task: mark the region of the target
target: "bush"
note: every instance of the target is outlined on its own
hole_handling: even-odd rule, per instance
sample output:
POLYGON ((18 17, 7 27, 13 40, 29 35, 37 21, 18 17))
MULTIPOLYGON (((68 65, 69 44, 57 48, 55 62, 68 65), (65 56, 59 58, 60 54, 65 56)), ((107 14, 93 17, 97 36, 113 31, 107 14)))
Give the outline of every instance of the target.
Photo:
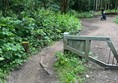
POLYGON ((82 61, 78 59, 76 55, 74 54, 64 54, 59 52, 59 53, 56 54, 57 58, 57 60, 55 64, 55 67, 58 75, 60 79, 61 83, 74 83, 78 82, 81 83, 82 82, 82 78, 81 75, 85 72, 85 68, 82 61))
POLYGON ((118 10, 117 9, 114 9, 110 10, 106 10, 106 13, 118 13, 118 10))
POLYGON ((1 67, 3 64, 4 62, 4 64, 15 59, 15 58, 19 58, 23 57, 23 52, 24 50, 20 43, 21 43, 22 39, 21 37, 17 35, 17 31, 16 30, 18 23, 19 20, 13 18, 7 17, 8 18, 1 17, 0 20, 0 43, 1 41, 0 46, 0 57, 4 59, 0 61, 2 61, 0 64, 1 67))
POLYGON ((78 14, 78 18, 89 18, 94 16, 94 12, 92 11, 88 12, 83 12, 78 14))
MULTIPOLYGON (((63 14, 57 13, 47 10, 42 9, 42 10, 31 12, 22 12, 17 18, 17 14, 15 17, 3 17, 1 13, 0 17, 0 55, 0 74, 3 70, 6 72, 15 68, 22 64, 25 60, 29 57, 27 53, 25 53, 25 50, 22 45, 22 42, 25 41, 29 42, 30 46, 30 49, 32 53, 35 49, 40 47, 41 48, 44 46, 46 46, 52 42, 52 41, 57 40, 63 37, 62 33, 65 32, 69 32, 74 33, 78 31, 80 29, 81 25, 80 21, 75 17, 67 14, 63 14)), ((4 75, 1 76, 4 77, 4 75)))
POLYGON ((72 10, 71 9, 68 13, 68 14, 73 15, 78 18, 89 18, 94 16, 94 12, 93 11, 87 12, 79 12, 72 10))
POLYGON ((115 20, 115 21, 118 25, 118 15, 115 20))

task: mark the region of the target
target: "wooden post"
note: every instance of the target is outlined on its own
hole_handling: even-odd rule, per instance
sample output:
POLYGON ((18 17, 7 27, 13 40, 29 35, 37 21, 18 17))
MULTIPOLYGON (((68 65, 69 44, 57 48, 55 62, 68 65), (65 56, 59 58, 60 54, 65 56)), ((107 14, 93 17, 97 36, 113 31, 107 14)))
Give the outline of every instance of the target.
POLYGON ((68 32, 64 32, 64 41, 63 39, 64 45, 64 53, 67 53, 68 51, 66 48, 67 42, 67 38, 65 37, 69 35, 69 33, 68 32))
POLYGON ((29 42, 22 42, 22 45, 26 53, 27 51, 27 54, 30 50, 29 49, 29 42))
POLYGON ((61 7, 61 12, 64 13, 66 13, 68 5, 68 0, 60 0, 61 5, 60 3, 61 6, 60 9, 61 7))
POLYGON ((87 62, 89 58, 88 59, 89 56, 91 43, 91 40, 86 40, 85 45, 85 55, 87 62))

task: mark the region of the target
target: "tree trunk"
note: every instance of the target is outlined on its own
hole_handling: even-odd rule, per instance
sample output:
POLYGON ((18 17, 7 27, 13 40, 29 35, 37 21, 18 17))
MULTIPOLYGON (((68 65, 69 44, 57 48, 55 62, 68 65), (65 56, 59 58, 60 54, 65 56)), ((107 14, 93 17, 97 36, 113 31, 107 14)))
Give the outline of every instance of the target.
POLYGON ((46 5, 46 1, 44 0, 43 2, 43 6, 45 10, 47 8, 46 5))
POLYGON ((61 12, 64 13, 66 13, 68 5, 68 0, 61 0, 61 5, 60 9, 61 7, 61 12))
POLYGON ((9 8, 9 0, 2 0, 3 4, 3 14, 5 17, 9 8))
POLYGON ((91 7, 90 1, 91 0, 88 0, 89 9, 90 11, 90 5, 91 7))
POLYGON ((105 0, 105 9, 107 9, 107 1, 105 0))
POLYGON ((98 8, 98 0, 96 0, 96 10, 95 8, 96 12, 98 8))
POLYGON ((95 7, 96 3, 95 0, 94 0, 93 9, 95 12, 95 7))

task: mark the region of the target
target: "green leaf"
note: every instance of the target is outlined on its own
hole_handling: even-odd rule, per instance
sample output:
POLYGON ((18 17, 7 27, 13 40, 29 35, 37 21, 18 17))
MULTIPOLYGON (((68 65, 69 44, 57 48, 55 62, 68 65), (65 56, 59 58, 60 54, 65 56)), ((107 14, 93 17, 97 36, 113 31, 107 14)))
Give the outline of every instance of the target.
POLYGON ((2 54, 3 53, 1 47, 0 50, 0 54, 2 54))
POLYGON ((2 57, 0 57, 0 61, 3 61, 5 59, 2 57))

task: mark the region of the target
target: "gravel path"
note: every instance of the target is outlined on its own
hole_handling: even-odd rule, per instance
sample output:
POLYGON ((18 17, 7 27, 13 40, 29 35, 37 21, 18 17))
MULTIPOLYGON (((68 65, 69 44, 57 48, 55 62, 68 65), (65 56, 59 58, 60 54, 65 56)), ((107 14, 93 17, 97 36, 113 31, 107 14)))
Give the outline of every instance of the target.
MULTIPOLYGON (((55 61, 56 60, 54 54, 55 56, 55 52, 64 50, 63 49, 63 43, 64 42, 61 41, 57 42, 53 45, 45 48, 40 52, 36 55, 31 57, 30 58, 26 63, 24 63, 20 69, 12 72, 8 77, 7 83, 58 83, 58 79, 55 73, 54 72, 53 64, 55 61), (39 63, 41 60, 43 64, 44 64, 46 68, 51 75, 48 75, 44 69, 43 69, 39 63)), ((100 21, 100 17, 96 18, 94 18, 82 19, 82 23, 84 28, 81 35, 94 36, 109 36, 113 42, 114 45, 117 50, 118 48, 118 38, 117 40, 118 32, 118 25, 114 23, 114 21, 115 17, 109 16, 106 21, 100 21)), ((90 76, 89 77, 85 82, 86 83, 118 83, 118 71, 116 70, 105 70, 97 65, 91 62, 88 62, 92 64, 88 64, 89 72, 86 74, 90 76)), ((93 42, 93 44, 91 48, 98 54, 101 60, 106 60, 103 58, 109 58, 105 55, 108 55, 108 49, 106 49, 106 44, 97 42, 93 42)))
MULTIPOLYGON (((115 16, 113 17, 114 16, 109 16, 108 18, 107 16, 107 21, 100 21, 100 19, 98 18, 83 19, 82 22, 82 23, 84 27, 84 28, 81 35, 92 36, 105 36, 110 37, 110 38, 112 41, 116 49, 118 49, 118 37, 117 39, 118 35, 118 25, 114 23, 115 16)), ((89 64, 89 70, 88 75, 90 76, 86 81, 85 83, 118 83, 118 71, 116 70, 105 70, 96 64, 95 64, 91 62, 88 62, 92 64, 89 64)), ((96 42, 94 41, 91 48, 98 56, 97 56, 99 60, 106 62, 107 62, 109 53, 109 49, 107 44, 104 42, 96 42)))

